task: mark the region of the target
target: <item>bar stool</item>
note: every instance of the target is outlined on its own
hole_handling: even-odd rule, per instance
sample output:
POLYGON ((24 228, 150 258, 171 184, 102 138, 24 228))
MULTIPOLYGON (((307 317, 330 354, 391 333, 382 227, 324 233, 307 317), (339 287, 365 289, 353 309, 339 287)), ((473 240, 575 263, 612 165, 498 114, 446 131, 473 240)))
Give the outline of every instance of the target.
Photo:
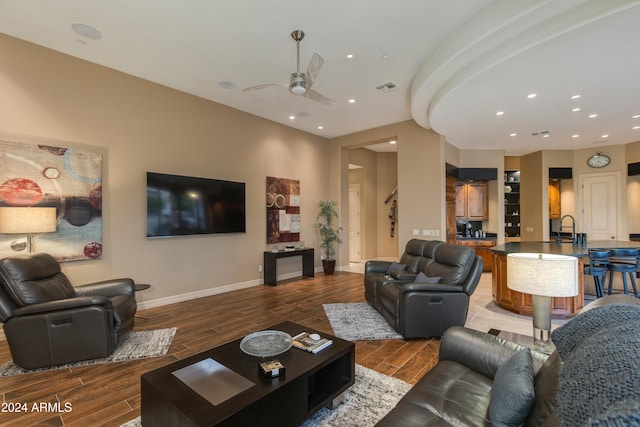
POLYGON ((600 298, 604 296, 604 286, 608 269, 611 251, 604 249, 595 248, 588 250, 589 254, 589 264, 584 266, 584 275, 591 275, 594 277, 594 281, 596 293, 596 297, 600 298))
POLYGON ((638 297, 638 291, 636 286, 635 277, 638 270, 638 259, 640 256, 640 250, 636 248, 619 248, 617 249, 611 249, 610 260, 608 265, 609 277, 609 281, 608 294, 612 293, 614 273, 618 272, 622 273, 622 277, 624 293, 628 295, 628 288, 627 275, 631 282, 635 296, 638 297))

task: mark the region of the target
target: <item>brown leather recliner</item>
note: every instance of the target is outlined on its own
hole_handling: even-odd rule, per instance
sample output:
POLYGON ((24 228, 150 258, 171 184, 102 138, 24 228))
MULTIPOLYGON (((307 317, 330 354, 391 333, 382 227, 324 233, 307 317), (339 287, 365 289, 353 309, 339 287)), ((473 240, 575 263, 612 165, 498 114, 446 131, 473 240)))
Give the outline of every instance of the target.
POLYGON ((73 287, 55 259, 46 252, 8 257, 0 260, 0 321, 4 323, 4 330, 14 363, 23 368, 32 369, 109 356, 133 327, 136 308, 134 281, 128 278, 109 280, 77 287, 73 287))

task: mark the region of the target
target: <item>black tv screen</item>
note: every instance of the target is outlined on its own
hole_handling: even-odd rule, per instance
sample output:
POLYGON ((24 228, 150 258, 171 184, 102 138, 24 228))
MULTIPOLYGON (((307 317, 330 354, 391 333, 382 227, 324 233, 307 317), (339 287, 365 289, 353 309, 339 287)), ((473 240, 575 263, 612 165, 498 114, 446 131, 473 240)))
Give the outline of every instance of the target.
POLYGON ((198 234, 229 233, 246 233, 245 194, 245 183, 203 178, 173 175, 151 172, 147 172, 147 237, 165 237, 198 234))

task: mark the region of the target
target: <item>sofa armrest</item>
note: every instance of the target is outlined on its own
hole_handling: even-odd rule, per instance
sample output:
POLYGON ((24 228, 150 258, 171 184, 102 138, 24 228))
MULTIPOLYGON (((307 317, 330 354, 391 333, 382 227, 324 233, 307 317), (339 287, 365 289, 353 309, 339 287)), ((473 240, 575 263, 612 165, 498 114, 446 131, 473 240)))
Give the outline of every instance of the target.
POLYGON ((398 280, 402 281, 413 282, 417 276, 417 274, 408 272, 405 270, 392 270, 390 276, 395 279, 398 280))
POLYGON ((401 294, 409 292, 422 292, 445 293, 460 293, 464 291, 462 285, 456 285, 437 283, 438 284, 420 283, 411 282, 402 285, 399 290, 401 294))
POLYGON ((377 273, 386 273, 387 270, 392 263, 391 261, 372 260, 365 263, 365 274, 370 272, 377 273))
POLYGON ((120 295, 126 295, 135 296, 135 284, 133 280, 129 278, 121 278, 117 279, 114 279, 102 281, 75 287, 74 290, 77 296, 101 296, 110 297, 120 295))
POLYGON ((107 297, 97 296, 91 297, 78 297, 33 304, 15 309, 13 313, 14 317, 23 316, 70 309, 82 307, 99 305, 109 309, 112 307, 112 303, 107 297))
MULTIPOLYGON (((525 347, 514 342, 506 340, 497 336, 464 327, 454 326, 446 331, 441 340, 440 347, 439 360, 450 360, 464 365, 476 372, 492 379, 499 367, 503 364, 514 354, 525 347)), ((540 352, 534 359, 544 357, 540 352)), ((532 351, 532 355, 538 352, 532 351)))

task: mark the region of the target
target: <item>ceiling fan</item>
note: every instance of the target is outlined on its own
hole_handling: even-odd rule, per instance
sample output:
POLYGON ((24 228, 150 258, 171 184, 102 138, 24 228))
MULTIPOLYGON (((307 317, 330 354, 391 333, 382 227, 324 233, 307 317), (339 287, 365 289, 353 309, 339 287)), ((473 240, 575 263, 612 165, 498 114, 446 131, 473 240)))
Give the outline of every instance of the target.
MULTIPOLYGON (((300 95, 321 103, 329 105, 334 104, 335 101, 319 93, 311 88, 324 62, 322 57, 314 53, 308 65, 306 74, 300 72, 300 42, 305 36, 304 32, 300 30, 296 30, 291 33, 291 37, 296 41, 297 51, 297 66, 296 71, 290 75, 288 88, 290 92, 296 95, 300 95)), ((274 83, 269 84, 264 84, 253 86, 243 89, 243 91, 250 91, 257 90, 272 86, 283 86, 285 85, 274 83)))

